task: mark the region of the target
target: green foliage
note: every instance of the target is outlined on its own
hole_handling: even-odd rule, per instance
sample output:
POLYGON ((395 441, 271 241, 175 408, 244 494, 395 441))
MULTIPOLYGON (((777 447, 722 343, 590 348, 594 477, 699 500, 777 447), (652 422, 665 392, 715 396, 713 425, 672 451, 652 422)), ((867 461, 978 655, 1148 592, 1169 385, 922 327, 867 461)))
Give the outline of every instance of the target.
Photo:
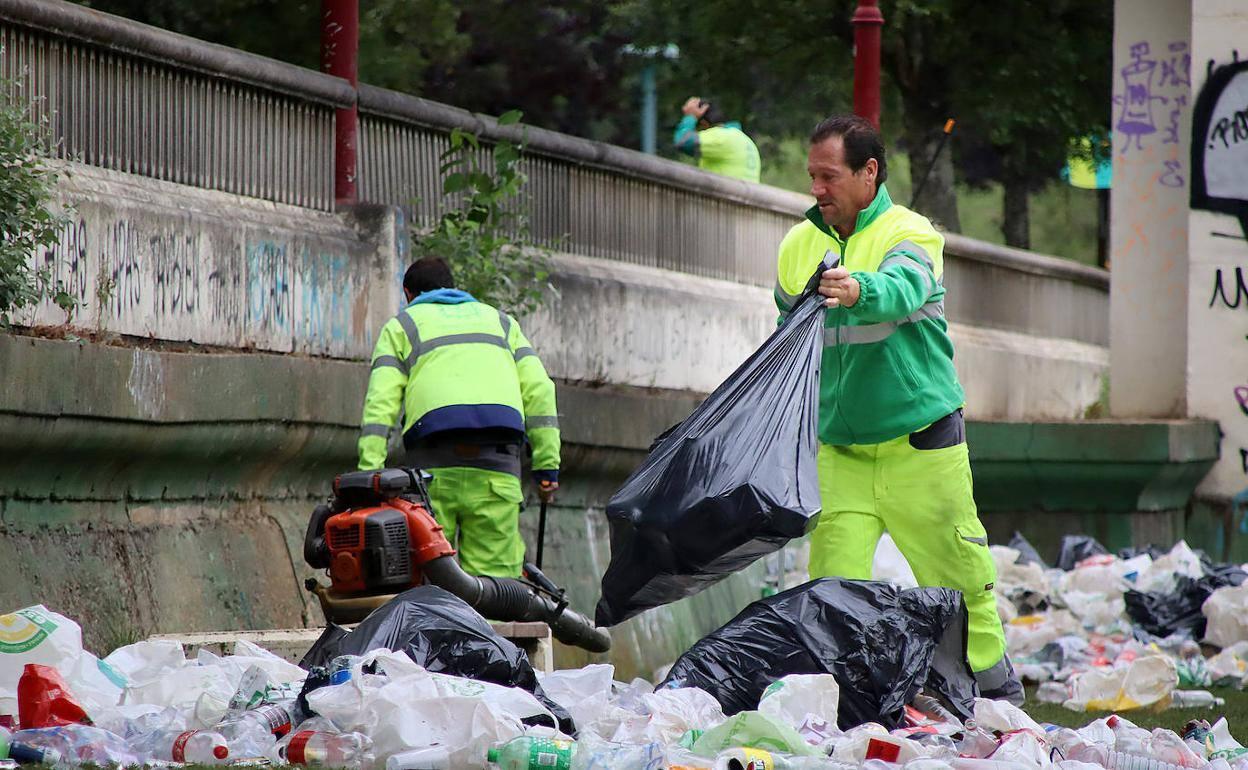
POLYGON ((49 297, 71 317, 77 301, 61 286, 51 284, 49 271, 31 269, 31 259, 38 249, 54 246, 67 219, 52 206, 57 173, 42 162, 43 129, 31 120, 14 84, 0 81, 0 188, 0 326, 9 326, 12 314, 49 297))
MULTIPOLYGON (((458 287, 484 302, 517 314, 530 313, 541 305, 548 284, 550 251, 534 240, 523 204, 523 187, 527 179, 521 168, 523 145, 501 140, 488 149, 474 133, 454 129, 450 136, 451 147, 441 155, 442 191, 447 207, 432 227, 413 231, 415 257, 442 257, 451 265, 458 287)), ((517 125, 522 113, 513 110, 499 118, 499 125, 517 125)))

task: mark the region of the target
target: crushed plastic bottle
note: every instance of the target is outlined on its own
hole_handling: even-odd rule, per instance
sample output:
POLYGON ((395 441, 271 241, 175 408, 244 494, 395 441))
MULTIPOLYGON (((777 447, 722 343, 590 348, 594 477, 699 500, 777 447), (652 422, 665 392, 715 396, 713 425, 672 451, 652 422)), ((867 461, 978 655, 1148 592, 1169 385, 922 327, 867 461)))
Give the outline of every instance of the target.
POLYGON ((360 767, 371 748, 371 741, 360 733, 348 733, 334 734, 320 731, 304 730, 293 734, 285 744, 279 747, 279 756, 289 764, 338 768, 343 767, 360 767))
POLYGON ((53 749, 33 746, 14 740, 11 732, 4 727, 0 727, 0 760, 10 760, 20 764, 56 765, 61 759, 61 753, 53 749))
POLYGON ((292 700, 280 703, 267 704, 243 713, 236 717, 221 722, 215 728, 226 740, 232 757, 243 758, 264 756, 273 748, 277 739, 289 733, 294 723, 303 721, 295 713, 297 708, 292 700))
POLYGON ((575 742, 562 740, 529 736, 521 736, 488 751, 487 757, 488 761, 497 765, 503 770, 570 770, 573 756, 576 750, 575 742))
POLYGON ((129 744, 132 750, 139 755, 150 757, 154 760, 213 765, 226 763, 230 755, 228 744, 224 736, 216 732, 200 730, 183 731, 173 730, 160 730, 140 736, 129 744))

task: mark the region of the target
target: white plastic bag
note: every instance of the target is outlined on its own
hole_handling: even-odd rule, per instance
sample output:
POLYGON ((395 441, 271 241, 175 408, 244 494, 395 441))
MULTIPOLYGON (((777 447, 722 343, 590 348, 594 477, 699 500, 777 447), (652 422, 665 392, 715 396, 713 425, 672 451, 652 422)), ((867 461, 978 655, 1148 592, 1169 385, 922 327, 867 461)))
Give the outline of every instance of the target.
POLYGON ((609 664, 591 664, 579 669, 559 670, 548 673, 538 673, 539 683, 549 698, 565 708, 580 730, 595 724, 607 714, 611 701, 614 667, 609 664))
POLYGON ((684 733, 690 730, 707 730, 726 720, 720 705, 713 696, 698 688, 674 688, 660 690, 640 696, 644 713, 631 717, 620 724, 612 738, 613 742, 637 744, 655 742, 665 745, 677 742, 684 733))
POLYGON ((0 714, 18 715, 17 686, 26 664, 42 664, 55 668, 62 676, 73 694, 90 716, 118 704, 126 679, 83 648, 81 628, 73 621, 38 604, 0 617, 0 714))
POLYGON ((1207 619, 1205 641, 1223 648, 1248 639, 1248 582, 1237 586, 1229 586, 1216 589, 1202 605, 1202 613, 1207 619))
POLYGON ((909 564, 887 531, 879 540, 873 557, 872 574, 873 579, 889 582, 904 588, 912 588, 917 587, 918 583, 909 564))
POLYGON ((818 744, 836 728, 837 723, 840 691, 834 676, 830 674, 792 674, 778 680, 766 688, 759 702, 758 711, 775 720, 788 725, 796 730, 809 742, 818 744))
POLYGON ((1002 733, 1026 729, 1043 734, 1043 729, 1033 719, 1019 708, 1005 701, 980 698, 975 698, 973 717, 976 723, 986 729, 1002 733))
POLYGON ((143 684, 159 678, 169 672, 187 665, 187 660, 181 643, 174 640, 151 639, 118 648, 103 660, 127 679, 131 685, 143 684))
POLYGON ((1178 685, 1177 667, 1173 659, 1161 654, 1150 654, 1138 658, 1127 665, 1114 668, 1094 668, 1076 675, 1071 680, 1072 698, 1063 705, 1072 710, 1090 710, 1123 711, 1150 705, 1168 697, 1178 685))

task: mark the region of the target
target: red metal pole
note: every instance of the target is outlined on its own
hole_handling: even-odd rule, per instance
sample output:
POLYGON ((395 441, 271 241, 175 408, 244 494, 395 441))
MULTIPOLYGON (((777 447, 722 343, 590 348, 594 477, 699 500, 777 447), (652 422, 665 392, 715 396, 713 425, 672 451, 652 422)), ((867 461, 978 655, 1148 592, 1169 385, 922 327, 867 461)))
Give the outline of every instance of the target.
MULTIPOLYGON (((321 37, 322 71, 349 81, 355 87, 358 83, 359 0, 322 0, 322 33, 321 37)), ((357 173, 358 125, 357 105, 353 103, 351 107, 336 110, 335 133, 335 198, 340 203, 354 203, 357 199, 356 185, 357 173)))
POLYGON ((854 94, 854 113, 869 120, 878 130, 880 123, 880 57, 881 29, 885 21, 877 5, 878 0, 860 0, 852 19, 855 43, 854 94))

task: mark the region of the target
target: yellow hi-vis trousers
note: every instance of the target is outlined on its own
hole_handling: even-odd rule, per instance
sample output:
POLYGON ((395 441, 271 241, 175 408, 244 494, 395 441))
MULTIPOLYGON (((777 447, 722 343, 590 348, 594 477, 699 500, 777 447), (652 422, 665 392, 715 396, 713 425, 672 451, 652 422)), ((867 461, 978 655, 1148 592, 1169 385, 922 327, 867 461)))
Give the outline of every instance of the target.
POLYGON ((972 481, 967 444, 921 450, 911 446, 908 435, 879 444, 843 446, 819 445, 818 464, 823 511, 811 539, 809 576, 871 579, 874 551, 883 532, 887 530, 910 565, 920 585, 950 587, 962 592, 969 616, 967 655, 973 671, 982 672, 1002 662, 1006 641, 993 592, 996 572, 972 495, 972 481))
POLYGON ((443 527, 446 538, 457 551, 460 564, 467 574, 500 577, 520 577, 526 547, 519 533, 519 513, 523 496, 520 479, 509 473, 465 467, 428 468, 433 477, 428 490, 436 521, 443 527))

